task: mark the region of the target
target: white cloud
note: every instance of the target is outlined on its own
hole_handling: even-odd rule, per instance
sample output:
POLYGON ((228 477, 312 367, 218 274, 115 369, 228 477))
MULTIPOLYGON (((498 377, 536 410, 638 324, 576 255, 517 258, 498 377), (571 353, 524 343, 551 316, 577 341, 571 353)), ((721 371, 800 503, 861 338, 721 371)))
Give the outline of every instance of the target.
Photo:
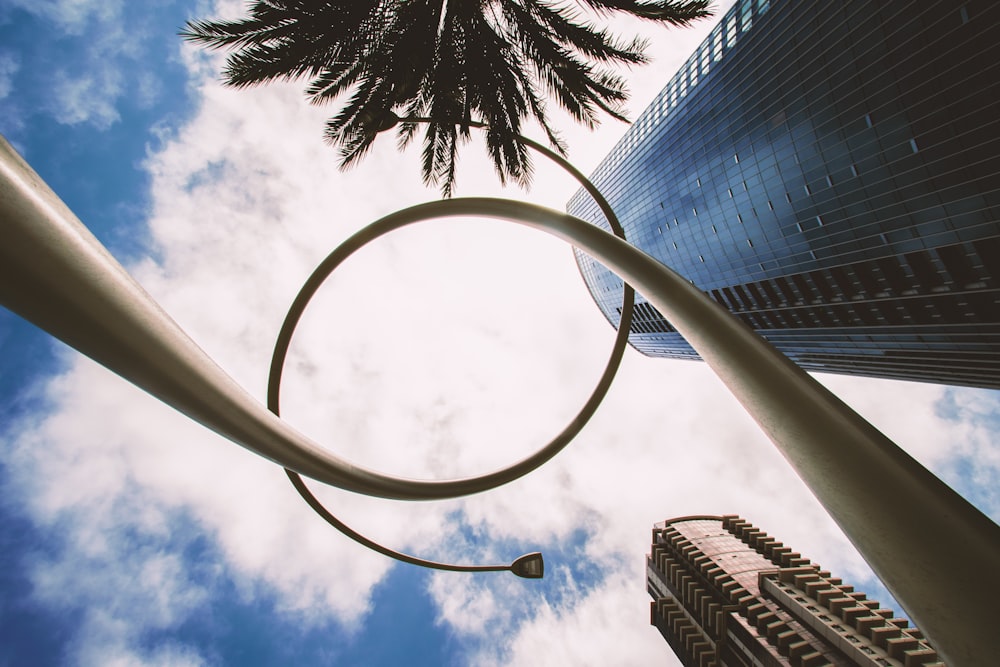
POLYGON ((154 106, 161 98, 163 94, 163 85, 160 79, 148 72, 140 72, 137 76, 135 95, 137 103, 142 109, 148 109, 154 106))
POLYGON ((598 666, 612 664, 624 667, 653 664, 667 664, 674 656, 657 631, 649 626, 649 603, 636 604, 635 583, 643 581, 644 567, 630 566, 617 571, 592 592, 573 600, 573 604, 560 607, 543 604, 531 620, 526 623, 500 654, 485 652, 478 656, 477 664, 560 665, 598 666))
MULTIPOLYGON (((319 492, 344 519, 381 542, 449 559, 489 560, 495 547, 516 538, 551 551, 582 530, 587 539, 571 556, 612 568, 593 589, 575 580, 570 562, 550 561, 550 577, 566 585, 557 599, 511 577, 434 577, 431 588, 441 620, 463 638, 478 661, 519 664, 639 664, 667 659, 662 640, 650 626, 641 565, 652 523, 674 515, 736 512, 845 578, 866 576, 863 564, 795 475, 704 365, 645 359, 630 350, 606 404, 576 443, 537 473, 495 492, 448 503, 406 504, 356 497, 333 489, 319 492), (465 545, 449 522, 459 512, 480 542, 465 545)), ((381 241, 344 266, 313 304, 293 345, 284 394, 284 414, 293 424, 350 459, 399 474, 430 477, 465 475, 492 469, 535 450, 574 414, 596 380, 614 336, 583 287, 568 248, 537 234, 492 223, 464 221, 426 225, 381 241)), ((185 578, 175 552, 137 549, 124 536, 135 533, 168 550, 171 518, 181 513, 191 521, 190 529, 214 538, 223 561, 248 598, 261 588, 276 595, 283 612, 308 621, 332 617, 351 630, 370 612, 370 593, 390 565, 330 530, 297 498, 279 469, 203 430, 89 362, 72 357, 64 374, 47 385, 53 411, 40 423, 23 427, 11 468, 34 520, 66 530, 62 552, 34 572, 40 595, 53 604, 90 604, 76 650, 79 663, 200 661, 182 646, 145 656, 136 639, 147 629, 169 627, 205 601, 205 584, 185 578), (121 591, 123 578, 142 583, 133 591, 121 591)), ((271 348, 286 308, 306 276, 341 239, 380 215, 437 196, 419 185, 416 151, 399 156, 387 136, 360 168, 340 174, 334 152, 320 142, 324 112, 307 106, 294 85, 247 91, 223 90, 200 58, 187 51, 203 103, 191 122, 148 158, 153 206, 149 222, 156 257, 136 263, 131 272, 210 355, 255 395, 262 396, 271 348)), ((959 425, 935 411, 944 390, 928 386, 845 378, 823 378, 877 424, 932 466, 959 454, 996 460, 983 423, 996 409, 995 394, 979 392, 957 404, 959 425)), ((617 138, 619 126, 592 137, 569 129, 574 162, 589 171, 617 138)), ((461 194, 496 192, 490 165, 471 150, 462 158, 461 194)), ((574 186, 540 162, 532 199, 560 209, 574 186)), ((698 39, 684 34, 675 47, 685 54, 698 39)), ((642 80, 663 83, 662 70, 642 80)), ((645 82, 636 99, 652 94, 645 82)))
POLYGON ((15 54, 9 53, 0 53, 0 100, 4 99, 13 91, 13 77, 20 68, 20 63, 19 59, 15 54))
POLYGON ((116 69, 106 68, 96 72, 92 75, 71 75, 61 70, 56 72, 53 77, 51 112, 59 122, 71 125, 88 122, 100 129, 106 129, 120 119, 116 106, 116 101, 122 91, 121 79, 116 69))
MULTIPOLYGON (((140 63, 149 48, 147 41, 154 30, 162 30, 147 11, 132 12, 120 1, 111 2, 87 0, 13 0, 13 4, 48 22, 51 26, 44 39, 59 44, 58 52, 72 54, 47 64, 43 75, 50 84, 46 87, 47 102, 41 106, 59 122, 70 125, 88 124, 105 131, 120 119, 119 105, 131 95, 140 107, 147 108, 155 101, 160 84, 157 74, 161 64, 140 63)), ((0 94, 3 90, 3 67, 0 61, 0 94)))
MULTIPOLYGON (((106 643, 92 641, 101 635, 90 634, 91 641, 81 652, 73 656, 74 663, 84 667, 196 667, 213 663, 199 655, 188 647, 169 642, 146 650, 139 650, 121 643, 116 636, 108 637, 106 643)), ((95 631, 91 626, 81 629, 89 634, 95 631)), ((95 632, 100 633, 104 629, 98 628, 95 632)))
MULTIPOLYGON (((174 628, 203 606, 206 599, 206 587, 191 580, 188 565, 179 554, 161 550, 155 543, 164 541, 162 534, 158 541, 148 533, 134 532, 136 526, 128 512, 143 509, 139 503, 133 504, 126 497, 116 496, 111 504, 80 503, 72 510, 62 512, 56 523, 65 542, 56 556, 42 555, 32 562, 29 572, 34 599, 79 621, 63 658, 67 665, 204 664, 196 652, 184 646, 158 645, 153 651, 141 648, 144 633, 174 628)), ((130 488, 140 500, 144 494, 140 489, 130 488)), ((63 477, 62 483, 74 482, 63 477)))
POLYGON ((80 35, 92 22, 101 23, 106 23, 115 19, 120 15, 123 4, 121 0, 8 0, 12 6, 19 7, 36 15, 44 17, 52 21, 69 34, 80 35))

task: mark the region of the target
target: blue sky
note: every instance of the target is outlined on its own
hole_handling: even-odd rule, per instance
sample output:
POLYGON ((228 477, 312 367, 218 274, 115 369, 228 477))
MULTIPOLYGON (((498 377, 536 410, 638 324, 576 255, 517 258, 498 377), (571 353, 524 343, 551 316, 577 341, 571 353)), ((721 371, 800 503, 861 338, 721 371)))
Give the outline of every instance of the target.
MULTIPOLYGON (((15 3, 0 6, 0 81, 3 133, 88 226, 123 262, 150 251, 143 221, 149 206, 149 174, 141 167, 146 155, 188 119, 197 100, 187 85, 188 73, 180 61, 178 31, 193 10, 194 3, 37 3, 15 3), (57 82, 80 82, 80 89, 60 88, 57 82), (125 41, 115 30, 132 33, 125 41)), ((394 607, 394 614, 374 615, 363 633, 348 634, 334 624, 321 621, 306 627, 275 612, 276 601, 264 591, 250 599, 239 595, 231 578, 217 574, 223 566, 217 549, 178 512, 170 523, 183 528, 170 534, 169 549, 182 554, 187 577, 212 591, 211 599, 198 603, 184 621, 137 636, 139 660, 153 658, 159 645, 191 646, 213 664, 398 664, 409 655, 422 656, 418 664, 446 664, 447 633, 435 626, 433 609, 421 585, 422 576, 405 567, 394 570, 373 592, 373 605, 394 607), (392 604, 397 595, 407 600, 407 604, 392 604)), ((31 593, 32 563, 62 556, 60 525, 38 526, 26 517, 16 501, 8 496, 2 507, 2 587, 0 664, 63 664, 74 661, 73 646, 88 602, 86 594, 55 604, 46 604, 31 593)), ((47 409, 47 402, 31 389, 34 383, 63 367, 64 352, 52 340, 5 310, 0 313, 0 343, 5 357, 0 395, 5 428, 18 419, 35 419, 47 409)), ((137 535, 122 537, 130 551, 159 550, 164 546, 137 535)), ((5 464, 2 481, 11 473, 5 464)))
MULTIPOLYGON (((864 590, 877 587, 861 560, 762 435, 703 365, 645 359, 630 352, 605 407, 573 447, 531 477, 493 493, 445 503, 401 505, 328 490, 321 496, 346 520, 375 539, 425 557, 468 562, 506 562, 536 548, 545 552, 549 571, 544 582, 426 572, 393 564, 346 541, 310 513, 274 467, 182 418, 5 311, 0 311, 0 664, 365 664, 669 664, 670 654, 649 622, 641 569, 651 523, 673 515, 737 512, 864 590)), ((380 215, 437 196, 420 185, 416 154, 397 154, 388 139, 361 167, 342 174, 320 139, 325 110, 309 108, 294 84, 238 93, 217 85, 218 60, 182 45, 176 34, 187 18, 215 11, 211 3, 62 0, 6 0, 0 4, 0 130, 97 236, 201 346, 249 390, 262 397, 270 349, 285 310, 305 276, 338 241, 380 215)), ((567 248, 526 232, 481 225, 435 223, 367 249, 316 302, 293 349, 285 416, 300 428, 354 460, 395 473, 436 478, 489 470, 528 452, 573 414, 599 374, 612 334, 585 292, 567 248)), ((824 382, 995 519, 999 514, 1000 451, 995 447, 1000 403, 995 392, 830 376, 824 382)), ((642 108, 712 24, 654 44, 658 63, 633 75, 634 112, 642 108)), ((610 122, 594 135, 568 128, 573 161, 587 171, 610 149, 625 127, 610 122)), ((471 151, 460 167, 460 194, 495 193, 490 166, 471 151)), ((575 187, 540 170, 532 199, 560 209, 575 187)))

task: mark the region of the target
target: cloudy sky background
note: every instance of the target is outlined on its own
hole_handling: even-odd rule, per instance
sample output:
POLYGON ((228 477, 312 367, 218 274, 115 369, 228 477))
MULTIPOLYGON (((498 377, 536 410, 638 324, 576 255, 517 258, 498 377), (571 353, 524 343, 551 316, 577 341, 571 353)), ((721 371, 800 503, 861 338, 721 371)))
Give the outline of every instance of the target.
MULTIPOLYGON (((673 655, 649 622, 642 570, 652 523, 685 514, 737 513, 865 591, 880 591, 863 562, 768 441, 703 364, 647 359, 629 349, 606 403, 576 442, 540 471, 494 492, 456 501, 408 504, 316 490, 340 518, 380 542, 424 557, 459 562, 508 562, 521 553, 540 549, 548 561, 545 581, 426 572, 371 554, 328 527, 298 498, 280 469, 180 416, 4 310, 0 315, 0 665, 399 664, 672 665, 673 655)), ((399 154, 390 136, 356 169, 342 174, 320 136, 328 109, 309 108, 296 84, 233 92, 218 85, 219 60, 181 44, 176 34, 187 18, 240 12, 239 2, 128 3, 123 0, 0 0, 0 130, 183 328, 240 383, 263 400, 271 348, 288 304, 316 264, 345 237, 383 214, 438 197, 419 183, 418 149, 399 154)), ((614 336, 582 284, 568 247, 530 231, 483 220, 426 223, 379 241, 348 262, 315 299, 293 344, 283 395, 284 415, 298 428, 350 460, 392 473, 436 479, 485 472, 520 458, 549 440, 579 408, 601 372, 614 336)), ((823 382, 993 518, 1000 516, 1000 396, 997 392, 822 375, 823 382)), ((631 73, 634 118, 715 23, 710 19, 689 30, 652 32, 654 65, 631 73)), ((590 172, 627 128, 611 120, 591 134, 564 122, 572 162, 590 172)), ((540 159, 532 191, 506 194, 561 209, 577 186, 540 159)), ((475 142, 465 150, 459 172, 459 196, 499 193, 491 168, 475 142)))

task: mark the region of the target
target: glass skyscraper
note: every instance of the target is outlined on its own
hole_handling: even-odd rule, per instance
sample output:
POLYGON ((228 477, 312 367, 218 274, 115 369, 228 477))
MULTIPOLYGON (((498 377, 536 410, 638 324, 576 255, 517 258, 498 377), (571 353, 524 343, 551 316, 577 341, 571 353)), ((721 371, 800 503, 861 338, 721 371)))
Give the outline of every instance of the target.
MULTIPOLYGON (((856 0, 844 1, 739 0, 591 176, 619 215, 628 241, 685 276, 807 370, 1000 388, 1000 2, 943 0, 856 0)), ((630 341, 650 357, 697 358, 695 353, 654 307, 639 296, 630 341)), ((582 276, 603 313, 616 326, 621 311, 621 281, 593 259, 577 253, 582 276)), ((608 228, 595 203, 581 190, 568 203, 568 212, 608 228)))

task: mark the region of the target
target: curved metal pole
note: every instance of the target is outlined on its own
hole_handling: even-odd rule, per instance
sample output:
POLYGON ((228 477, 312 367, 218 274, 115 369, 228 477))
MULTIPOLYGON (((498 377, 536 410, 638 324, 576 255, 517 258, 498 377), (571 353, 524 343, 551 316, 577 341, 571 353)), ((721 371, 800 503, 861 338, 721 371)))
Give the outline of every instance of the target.
MULTIPOLYGON (((347 240, 356 249, 375 237, 415 222, 442 216, 484 216, 511 220, 567 240, 623 277, 659 309, 712 368, 765 431, 901 604, 949 663, 973 665, 1000 654, 1000 636, 994 629, 996 591, 1000 591, 1000 528, 756 334, 673 271, 618 238, 574 216, 528 204, 496 199, 458 199, 423 204, 385 217, 347 240)), ((351 490, 386 497, 421 499, 452 497, 487 490, 540 466, 529 458, 502 471, 471 479, 430 482, 400 479, 350 465, 294 431, 256 402, 219 368, 153 302, 5 143, 0 175, 0 302, 170 405, 247 448, 300 473, 351 490)))
MULTIPOLYGON (((613 234, 622 239, 626 239, 623 227, 613 209, 600 191, 585 174, 581 172, 560 154, 541 144, 522 135, 516 135, 516 140, 544 156, 561 168, 574 178, 596 202, 609 224, 613 234)), ((389 130, 397 123, 433 123, 435 119, 428 117, 397 117, 396 121, 381 131, 389 130)), ((634 309, 630 299, 626 298, 622 314, 622 322, 627 309, 630 321, 634 309)), ((481 129, 488 129, 489 125, 480 121, 468 121, 464 125, 481 129)), ((634 290, 626 283, 624 287, 626 297, 630 290, 634 298, 634 290)), ((624 328, 629 328, 630 322, 624 328)))
POLYGON ((286 469, 285 471, 292 484, 301 496, 318 515, 343 534, 362 545, 387 557, 410 564, 432 569, 461 572, 510 571, 518 576, 526 578, 542 578, 544 573, 544 563, 541 553, 535 552, 523 555, 509 565, 457 565, 426 560, 404 554, 390 549, 356 532, 336 517, 323 506, 307 487, 303 479, 297 474, 286 469))
MULTIPOLYGON (((485 476, 451 480, 413 480, 384 474, 350 463, 312 441, 268 411, 212 361, 126 272, 4 139, 0 141, 0 304, 208 428, 283 467, 325 483, 364 494, 406 500, 444 499, 485 491, 523 476, 546 461, 570 440, 566 435, 578 427, 572 424, 541 453, 485 476)), ((611 383, 613 373, 604 375, 588 402, 592 409, 611 383)), ((405 213, 389 220, 392 229, 416 221, 405 213)), ((365 242, 365 230, 353 238, 357 248, 365 242)))
POLYGON ((454 206, 442 207, 450 215, 481 215, 514 220, 566 240, 600 260, 608 268, 624 278, 660 310, 710 366, 763 429, 901 605, 949 663, 957 665, 990 664, 1000 652, 1000 636, 995 627, 997 595, 1000 591, 1000 527, 758 335, 678 274, 621 240, 572 216, 516 202, 480 199, 454 201, 454 206))
MULTIPOLYGON (((519 576, 529 578, 542 578, 544 571, 543 555, 537 552, 520 557, 511 566, 460 566, 423 560, 388 549, 353 530, 329 511, 309 490, 299 474, 285 468, 286 474, 299 494, 318 515, 347 537, 379 553, 403 562, 434 569, 470 572, 508 570, 519 576)), ((634 309, 634 290, 626 283, 623 287, 623 307, 611 354, 595 388, 576 416, 558 436, 541 450, 551 457, 571 442, 594 414, 607 393, 620 365, 628 340, 634 309)), ((302 314, 318 288, 337 265, 326 262, 317 269, 297 295, 280 329, 273 353, 268 381, 268 409, 280 417, 280 387, 289 344, 302 314)), ((625 240, 624 230, 611 206, 592 182, 565 159, 546 147, 518 134, 516 139, 549 159, 565 171, 590 193, 604 214, 614 234, 625 240)), ((406 122, 433 122, 427 118, 411 117, 406 122)), ((476 128, 487 128, 486 123, 472 123, 476 128)))

